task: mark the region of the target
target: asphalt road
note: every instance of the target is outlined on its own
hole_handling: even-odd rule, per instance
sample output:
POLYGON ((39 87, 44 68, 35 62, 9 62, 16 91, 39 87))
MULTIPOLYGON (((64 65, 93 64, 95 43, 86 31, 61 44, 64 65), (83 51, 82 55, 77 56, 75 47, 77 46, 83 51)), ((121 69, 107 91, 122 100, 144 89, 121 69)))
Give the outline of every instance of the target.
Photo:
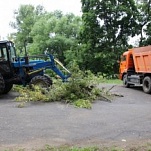
MULTIPOLYGON (((39 148, 47 144, 55 146, 58 145, 90 145, 119 144, 128 145, 131 143, 149 142, 151 139, 151 95, 145 94, 141 89, 137 88, 124 88, 123 86, 117 85, 111 91, 114 93, 121 94, 125 97, 119 97, 115 98, 111 103, 104 101, 96 101, 93 105, 92 110, 84 109, 79 109, 75 108, 71 105, 66 105, 58 102, 56 103, 42 103, 38 102, 29 104, 23 108, 17 108, 17 102, 14 101, 14 99, 17 94, 11 91, 8 95, 0 96, 0 150, 8 148, 25 148, 29 149, 34 148, 39 148)), ((112 87, 112 85, 99 85, 108 88, 112 87)))

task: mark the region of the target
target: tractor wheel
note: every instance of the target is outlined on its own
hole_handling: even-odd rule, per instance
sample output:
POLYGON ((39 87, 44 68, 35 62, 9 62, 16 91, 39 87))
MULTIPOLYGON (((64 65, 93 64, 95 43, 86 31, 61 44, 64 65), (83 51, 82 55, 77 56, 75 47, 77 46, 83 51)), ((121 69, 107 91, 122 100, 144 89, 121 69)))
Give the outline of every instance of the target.
POLYGON ((12 89, 13 85, 14 84, 8 83, 6 85, 5 83, 5 87, 3 93, 4 94, 6 94, 12 89))
POLYGON ((127 75, 126 73, 123 77, 123 85, 127 88, 131 87, 130 86, 130 85, 127 81, 127 75))
POLYGON ((3 94, 5 87, 5 82, 2 75, 0 73, 0 94, 3 94))
POLYGON ((151 77, 147 76, 146 76, 143 81, 143 91, 148 94, 151 93, 151 77))
POLYGON ((49 75, 45 74, 44 73, 44 77, 46 77, 51 87, 52 83, 53 84, 52 80, 49 75))
POLYGON ((44 76, 36 76, 32 78, 30 82, 30 85, 35 85, 39 86, 43 88, 49 88, 51 85, 49 81, 47 80, 49 79, 44 76))

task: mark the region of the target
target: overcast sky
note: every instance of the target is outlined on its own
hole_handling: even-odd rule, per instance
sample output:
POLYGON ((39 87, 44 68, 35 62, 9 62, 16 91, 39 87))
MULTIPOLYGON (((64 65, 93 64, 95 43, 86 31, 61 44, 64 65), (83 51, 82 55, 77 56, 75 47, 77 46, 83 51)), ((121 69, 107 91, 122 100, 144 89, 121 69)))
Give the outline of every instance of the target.
POLYGON ((21 4, 31 4, 35 6, 39 5, 39 4, 43 6, 47 11, 51 12, 55 10, 60 10, 64 12, 65 13, 72 12, 76 15, 80 15, 81 13, 81 5, 80 0, 10 0, 0 0, 0 7, 1 5, 0 12, 0 20, 1 18, 0 27, 0 35, 2 39, 5 39, 6 35, 11 32, 12 32, 12 28, 9 26, 9 22, 14 20, 13 19, 14 14, 13 13, 15 9, 18 9, 21 4))

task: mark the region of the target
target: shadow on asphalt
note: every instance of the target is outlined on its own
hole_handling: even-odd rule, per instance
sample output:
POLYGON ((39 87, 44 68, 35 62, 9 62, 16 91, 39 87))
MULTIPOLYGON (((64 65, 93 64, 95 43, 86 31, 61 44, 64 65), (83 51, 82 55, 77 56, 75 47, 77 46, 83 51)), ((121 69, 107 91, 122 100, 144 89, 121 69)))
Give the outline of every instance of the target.
POLYGON ((0 95, 0 101, 3 100, 10 100, 11 98, 11 100, 15 99, 15 96, 16 98, 19 94, 16 92, 10 91, 12 92, 7 93, 9 94, 0 95))
POLYGON ((130 88, 134 90, 141 91, 143 92, 143 90, 141 86, 131 86, 130 88))
MULTIPOLYGON (((130 90, 135 91, 134 94, 136 91, 141 93, 141 92, 145 94, 145 92, 143 90, 142 86, 132 86, 129 88, 127 89, 132 89, 130 90)), ((149 95, 151 94, 146 94, 149 95)))

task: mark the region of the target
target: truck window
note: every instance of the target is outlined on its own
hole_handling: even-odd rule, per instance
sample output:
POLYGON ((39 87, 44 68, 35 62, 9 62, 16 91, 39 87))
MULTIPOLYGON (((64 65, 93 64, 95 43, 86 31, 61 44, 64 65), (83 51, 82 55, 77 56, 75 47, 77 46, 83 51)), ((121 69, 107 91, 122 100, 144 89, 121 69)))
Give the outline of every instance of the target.
POLYGON ((121 61, 126 61, 126 56, 121 56, 121 61))
POLYGON ((130 60, 133 61, 133 57, 131 53, 130 58, 130 60))

